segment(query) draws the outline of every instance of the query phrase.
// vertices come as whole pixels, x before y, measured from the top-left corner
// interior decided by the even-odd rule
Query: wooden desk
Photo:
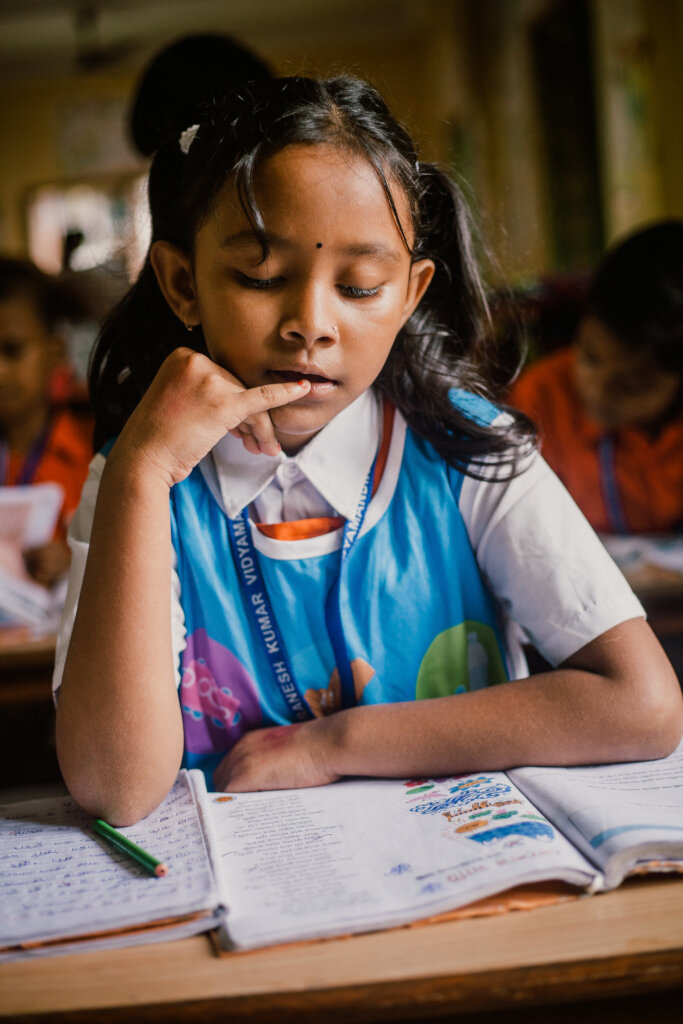
[[[23,1022],[106,1024],[152,1021],[252,1022],[335,1022],[457,1020],[461,1024],[511,1022],[592,1022],[679,1022],[683,980],[683,878],[630,881],[618,891],[525,912],[408,928],[335,940],[215,957],[205,936],[157,945],[0,964],[0,1016]]]
[[[29,639],[17,631],[7,632],[0,631],[0,707],[18,703],[51,702],[51,684],[55,653],[56,636],[49,636],[36,639]]]
[[[51,693],[51,682],[55,651],[55,636],[36,639],[29,639],[19,631],[0,631],[0,788],[13,790],[29,786],[53,785],[61,782],[54,747],[54,709]]]

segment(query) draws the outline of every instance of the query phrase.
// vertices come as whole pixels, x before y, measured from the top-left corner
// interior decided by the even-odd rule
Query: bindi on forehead
[[[323,243],[321,242],[317,242],[316,244],[316,248],[320,249],[323,247]]]

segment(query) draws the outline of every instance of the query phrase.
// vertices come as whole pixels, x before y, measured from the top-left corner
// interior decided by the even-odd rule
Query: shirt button
[[[287,489],[295,483],[300,476],[300,471],[296,463],[290,462],[282,462],[277,468],[275,476],[278,482],[283,489]]]

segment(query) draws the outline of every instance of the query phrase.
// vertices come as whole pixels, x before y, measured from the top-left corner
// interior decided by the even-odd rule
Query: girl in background
[[[66,541],[67,527],[77,506],[92,456],[92,420],[88,412],[55,401],[52,392],[55,373],[65,365],[65,344],[59,332],[60,323],[69,313],[78,312],[75,299],[55,281],[28,260],[6,256],[0,258],[0,485],[7,486],[58,483],[63,491],[63,501],[54,537],[48,543],[24,552],[26,567],[33,579],[45,586],[52,586],[68,571],[71,554]]]
[[[204,768],[210,787],[237,790],[322,785],[345,775],[419,776],[500,768],[526,763],[567,764],[659,757],[677,745],[683,724],[681,690],[634,596],[559,483],[532,449],[525,418],[493,406],[488,381],[499,373],[489,341],[486,303],[461,195],[441,170],[419,161],[414,145],[370,85],[345,76],[325,81],[297,78],[255,84],[204,110],[158,150],[149,175],[154,240],[140,278],[101,336],[90,376],[100,444],[71,534],[74,557],[69,602],[59,643],[56,673],[58,754],[66,783],[82,806],[116,824],[131,823],[161,802],[181,764]],[[556,668],[528,679],[519,639],[530,639]]]
[[[671,220],[651,225],[619,242],[608,252],[593,281],[573,344],[532,364],[513,386],[510,400],[539,424],[542,453],[596,530],[606,534],[682,532],[683,528],[683,222]]]

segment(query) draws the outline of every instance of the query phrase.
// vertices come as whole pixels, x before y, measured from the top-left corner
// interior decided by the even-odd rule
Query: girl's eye
[[[587,367],[593,367],[599,364],[599,359],[589,352],[579,347],[577,350],[577,358],[580,363]]]
[[[244,287],[259,290],[269,290],[278,286],[284,280],[280,277],[262,279],[250,277],[238,271],[236,275],[238,283]]]
[[[0,345],[0,356],[8,361],[16,362],[23,358],[27,346],[21,341],[10,341],[8,340]]]
[[[339,287],[343,294],[350,298],[365,298],[374,296],[380,293],[380,285],[373,288],[366,289],[348,285],[340,285]]]

